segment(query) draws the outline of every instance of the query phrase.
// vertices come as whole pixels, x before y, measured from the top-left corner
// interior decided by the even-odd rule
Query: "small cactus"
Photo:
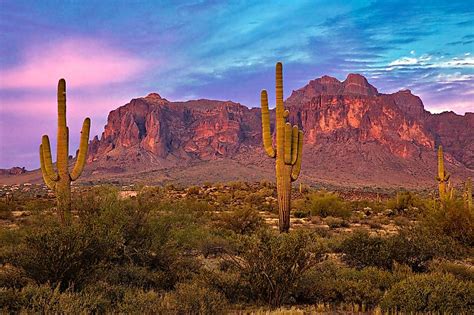
[[[289,115],[289,111],[284,109],[283,98],[282,64],[279,61],[276,65],[276,151],[273,146],[272,141],[272,136],[270,128],[270,117],[268,105],[268,96],[266,90],[262,90],[261,95],[262,136],[265,151],[269,157],[276,159],[276,172],[277,190],[279,210],[279,228],[280,232],[288,232],[290,224],[291,183],[298,179],[301,168],[303,141],[303,133],[296,125],[292,127],[290,123],[285,121]]]
[[[57,160],[56,164],[57,172],[53,168],[52,158],[49,138],[46,134],[42,136],[42,142],[39,149],[40,153],[40,162],[44,182],[50,189],[56,193],[57,203],[57,209],[62,223],[64,224],[66,217],[69,217],[71,206],[71,189],[70,187],[71,181],[78,179],[82,172],[86,161],[90,129],[90,117],[84,120],[81,133],[80,144],[75,165],[71,173],[68,166],[69,160],[69,130],[66,123],[66,83],[64,79],[60,79],[58,85],[57,97],[58,103],[58,125],[57,148]]]

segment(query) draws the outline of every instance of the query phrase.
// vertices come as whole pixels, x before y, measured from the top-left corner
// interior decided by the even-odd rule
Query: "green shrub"
[[[331,261],[325,261],[310,270],[298,288],[297,300],[301,303],[309,303],[313,304],[322,303],[329,303],[333,305],[346,304],[354,304],[361,307],[372,308],[379,304],[386,290],[390,288],[398,279],[394,274],[374,267],[370,267],[359,270],[341,266]]]
[[[293,293],[301,280],[306,276],[306,272],[321,258],[325,250],[322,243],[312,234],[299,230],[289,233],[277,234],[273,231],[267,230],[263,230],[255,235],[244,240],[242,248],[238,258],[232,260],[241,271],[242,280],[249,284],[253,299],[267,303],[273,306],[278,306],[287,301]]]
[[[311,216],[311,212],[310,211],[296,210],[294,211],[293,212],[293,216],[296,218],[306,218]]]
[[[171,308],[181,314],[223,314],[227,306],[227,302],[225,296],[221,293],[205,286],[197,282],[193,282],[189,283],[182,283],[178,284],[175,291],[171,295]]]
[[[474,282],[457,280],[454,276],[446,274],[433,273],[431,274],[422,274],[414,275],[396,284],[388,291],[381,304],[383,310],[397,310],[403,312],[428,312],[457,314],[468,313],[472,314],[474,311]]]
[[[223,214],[222,219],[222,227],[233,231],[238,234],[250,234],[254,232],[258,229],[263,225],[263,220],[260,216],[258,212],[247,206],[248,207],[238,208],[234,211]]]
[[[416,271],[422,271],[426,270],[428,266],[428,262],[435,258],[457,258],[461,254],[461,250],[457,244],[450,238],[442,235],[434,235],[432,231],[421,226],[403,229],[396,235],[387,237],[371,236],[366,231],[359,231],[343,240],[339,248],[344,255],[344,260],[350,265],[359,268],[372,266],[391,270],[393,262],[407,265]]]
[[[49,283],[65,288],[72,284],[79,286],[86,280],[92,269],[110,254],[110,248],[112,245],[105,240],[98,237],[82,226],[74,224],[73,225],[61,227],[57,226],[46,226],[41,230],[33,231],[15,251],[10,258],[10,263],[16,267],[21,268],[28,277],[34,280],[38,283]]]
[[[2,201],[0,201],[0,219],[3,220],[11,220],[13,217],[12,210],[10,205],[8,205]]]
[[[430,261],[436,258],[453,259],[462,257],[464,251],[453,239],[442,234],[436,234],[433,230],[429,229],[422,225],[408,227],[400,230],[399,234],[389,237],[388,240],[392,260],[409,266],[415,271],[426,271]]]
[[[474,281],[474,269],[472,265],[467,265],[462,263],[458,263],[447,261],[433,261],[429,267],[430,271],[441,273],[447,273],[451,274],[457,278],[457,279],[469,281]]]
[[[359,268],[369,267],[371,266],[386,269],[390,269],[392,265],[392,257],[388,240],[379,236],[370,236],[368,232],[364,231],[357,231],[343,240],[340,246],[340,250],[344,253],[343,259],[351,266]]]
[[[350,209],[339,197],[336,193],[327,192],[321,191],[323,192],[315,192],[308,194],[306,198],[305,208],[310,210],[312,215],[317,215],[323,217],[329,216],[345,218],[346,219],[350,217],[352,213]]]
[[[424,224],[437,233],[442,233],[455,239],[466,246],[474,247],[474,212],[466,207],[463,200],[459,199],[454,200],[450,200],[442,204],[438,203],[429,210],[424,220]]]
[[[120,301],[115,309],[116,312],[123,314],[150,314],[165,313],[169,313],[165,305],[164,300],[162,295],[154,291],[145,291],[137,289],[130,289],[125,292],[122,301]]]
[[[334,228],[349,227],[349,223],[345,220],[341,218],[337,218],[330,216],[329,216],[325,218],[325,222],[330,228]]]
[[[37,199],[33,200],[30,200],[25,203],[24,210],[34,212],[39,212],[47,210],[52,208],[54,204],[53,204],[51,200]]]
[[[413,208],[419,208],[423,206],[423,203],[420,198],[413,194],[413,193],[406,191],[402,191],[404,192],[398,192],[395,198],[393,198],[387,201],[387,208],[394,210],[398,213],[401,213],[409,211]]]

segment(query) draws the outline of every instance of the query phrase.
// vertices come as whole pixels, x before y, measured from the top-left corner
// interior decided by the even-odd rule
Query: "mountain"
[[[420,187],[431,187],[435,185],[436,167],[436,148],[440,143],[444,148],[447,167],[455,182],[474,175],[474,113],[459,115],[452,112],[433,114],[425,110],[421,99],[405,89],[391,94],[382,94],[360,74],[349,74],[343,82],[327,75],[313,80],[305,86],[291,93],[284,103],[290,111],[290,122],[300,125],[305,133],[303,168],[300,180],[306,184],[322,183],[340,186]],[[160,183],[167,182],[197,183],[207,181],[255,180],[274,179],[274,162],[265,156],[261,142],[260,108],[250,108],[234,102],[201,99],[184,102],[172,102],[153,92],[145,97],[135,99],[109,113],[107,123],[100,138],[96,136],[91,142],[83,181],[107,181]]]

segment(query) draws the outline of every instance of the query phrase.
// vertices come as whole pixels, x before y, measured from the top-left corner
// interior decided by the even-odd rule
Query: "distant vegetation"
[[[241,310],[257,312],[279,307],[315,311],[380,311],[472,313],[474,309],[474,272],[472,263],[474,238],[473,214],[462,197],[443,204],[428,196],[403,191],[388,198],[366,198],[348,199],[334,193],[307,188],[301,193],[295,189],[291,233],[278,233],[278,212],[275,186],[271,183],[235,183],[186,187],[135,187],[124,192],[112,186],[81,187],[73,195],[71,224],[62,227],[54,210],[54,200],[43,195],[15,192],[10,199],[1,198],[0,209],[2,228],[0,232],[0,309],[5,312],[97,312],[188,314],[219,314]]]

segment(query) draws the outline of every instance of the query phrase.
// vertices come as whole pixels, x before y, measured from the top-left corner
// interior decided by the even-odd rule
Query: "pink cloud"
[[[23,55],[21,64],[8,69],[0,69],[0,88],[6,89],[19,88],[49,88],[56,85],[59,78],[65,78],[70,85],[76,87],[87,87],[98,86],[130,80],[146,68],[148,62],[127,53],[113,48],[99,41],[80,38],[76,38],[48,44],[43,46],[30,47]]]

